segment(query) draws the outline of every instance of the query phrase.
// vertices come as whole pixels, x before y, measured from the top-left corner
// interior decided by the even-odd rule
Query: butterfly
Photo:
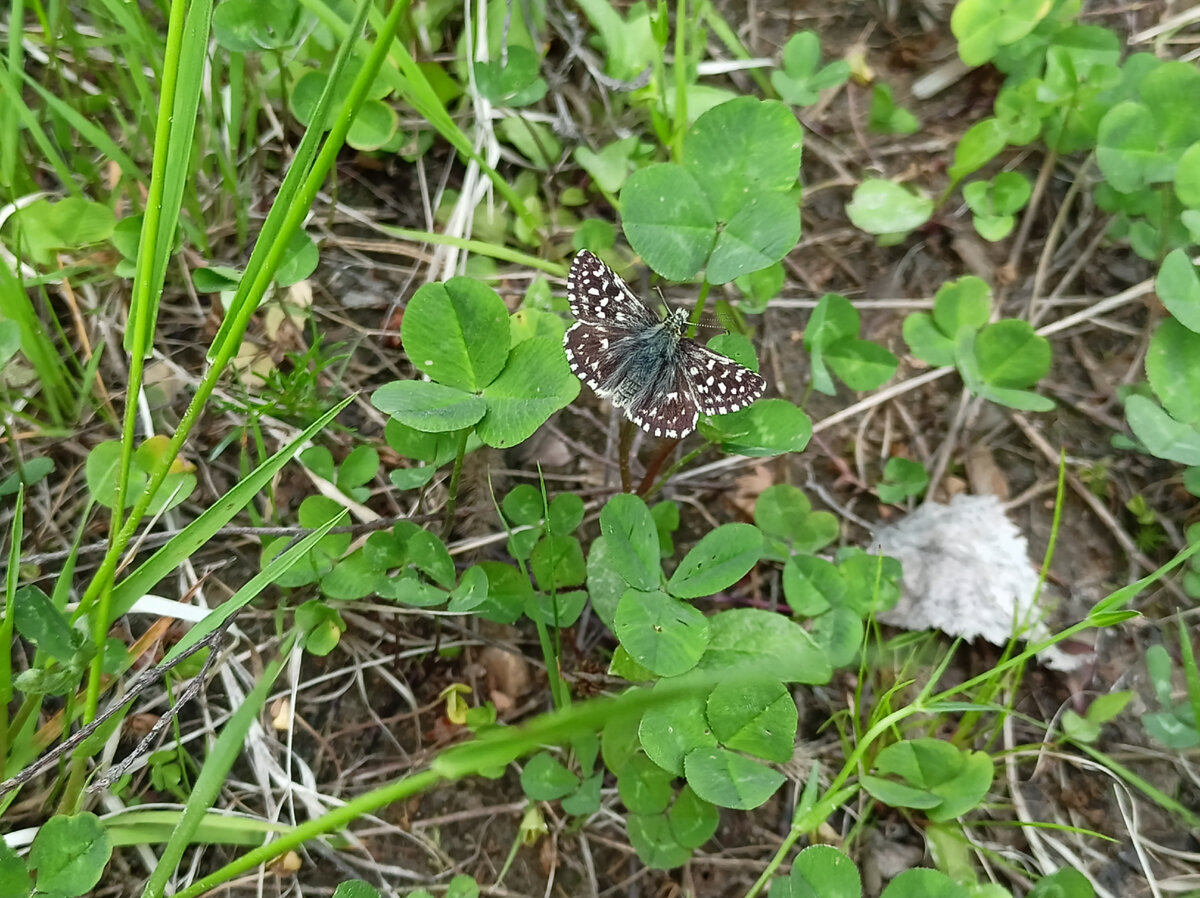
[[[758,373],[683,336],[688,316],[686,309],[672,309],[664,320],[642,301],[613,270],[592,253],[583,249],[574,258],[567,281],[569,306],[577,322],[567,330],[563,340],[570,369],[595,392],[623,410],[628,419],[653,436],[681,439],[694,431],[699,415],[723,415],[746,407],[764,395],[766,383]]]

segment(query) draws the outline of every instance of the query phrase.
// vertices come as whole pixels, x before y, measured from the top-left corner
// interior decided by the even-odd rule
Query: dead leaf
[[[489,646],[481,651],[478,660],[480,665],[485,668],[489,695],[499,713],[511,710],[529,690],[531,685],[531,677],[528,664],[522,657],[510,651],[494,646]]]

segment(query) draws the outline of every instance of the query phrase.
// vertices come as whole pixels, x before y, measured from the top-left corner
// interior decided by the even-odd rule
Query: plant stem
[[[452,531],[463,464],[470,428],[464,428],[460,433],[459,442],[449,485],[449,493],[446,504],[442,533],[443,539],[447,539]]]
[[[633,439],[633,424],[622,417],[619,423],[618,456],[621,480],[622,492],[632,492],[632,477],[629,458]]]

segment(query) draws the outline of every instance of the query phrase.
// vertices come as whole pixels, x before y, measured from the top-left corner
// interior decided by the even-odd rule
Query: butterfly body
[[[618,276],[591,252],[584,250],[575,257],[568,280],[568,300],[577,321],[563,337],[567,359],[573,372],[599,395],[610,399],[632,422],[657,437],[681,438],[694,431],[699,414],[716,415],[735,411],[758,399],[765,390],[765,381],[753,371],[683,336],[687,320],[686,310],[676,309],[663,319],[638,298]]]

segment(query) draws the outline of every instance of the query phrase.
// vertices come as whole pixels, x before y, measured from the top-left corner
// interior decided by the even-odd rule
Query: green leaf
[[[296,609],[295,617],[296,625],[304,637],[304,646],[307,651],[319,657],[327,656],[338,644],[341,636],[347,628],[347,624],[338,612],[330,606],[317,600],[309,600]]]
[[[476,565],[463,572],[460,582],[450,593],[447,611],[453,613],[460,614],[475,611],[489,598],[489,582],[486,572],[483,567]]]
[[[838,552],[839,570],[845,586],[842,602],[861,618],[890,609],[896,604],[900,595],[899,583],[902,573],[900,564],[896,559],[864,551],[853,547],[845,547]]]
[[[563,150],[561,142],[551,129],[542,123],[522,116],[513,116],[501,120],[495,130],[500,137],[519,151],[535,168],[545,170],[557,164],[563,156]]]
[[[1179,323],[1195,333],[1200,333],[1200,281],[1187,253],[1181,249],[1174,249],[1164,259],[1155,282],[1156,290],[1163,304]]]
[[[811,555],[796,555],[787,559],[782,573],[782,583],[785,600],[796,615],[803,617],[814,617],[825,612],[832,606],[839,604],[846,589],[840,571],[833,563]]]
[[[728,283],[743,275],[766,268],[780,261],[798,242],[801,231],[801,219],[795,199],[783,193],[758,192],[744,196],[742,204],[719,232],[707,265],[706,280],[715,285]]]
[[[535,592],[527,599],[524,608],[524,615],[536,623],[543,623],[550,627],[574,627],[588,602],[588,594],[581,589],[563,589],[562,592],[553,593]]]
[[[1200,425],[1200,334],[1189,330],[1174,319],[1165,319],[1159,325],[1150,342],[1145,361],[1146,372],[1151,386],[1168,414],[1178,422],[1190,425]]]
[[[920,868],[914,868],[903,871],[895,877],[881,893],[880,898],[971,898],[967,889],[954,881],[939,870]]]
[[[762,534],[752,524],[732,523],[720,526],[706,534],[695,547],[687,553],[668,582],[668,589],[674,596],[691,599],[710,596],[733,585],[751,570],[762,555]]]
[[[475,566],[482,569],[487,579],[488,585],[486,598],[475,613],[479,617],[498,623],[510,624],[518,620],[525,611],[527,599],[533,592],[533,588],[526,573],[511,565],[498,562],[482,562]]]
[[[600,515],[600,529],[606,541],[606,554],[615,571],[623,578],[629,587],[646,592],[657,589],[661,576],[657,538],[654,520],[644,502],[633,494],[617,494],[607,502]]]
[[[1002,240],[1010,234],[1015,226],[1015,217],[1010,215],[998,216],[987,216],[976,214],[973,218],[974,226],[981,237],[991,242],[996,242]]]
[[[861,898],[862,892],[861,878],[855,865],[844,853],[831,846],[818,844],[809,846],[800,852],[793,861],[789,881],[791,890],[788,898]]]
[[[1005,319],[982,329],[975,340],[975,352],[982,378],[990,385],[1006,388],[1023,389],[1035,383],[1049,371],[1051,360],[1051,348],[1048,340],[1037,334],[1028,322],[1017,319]]]
[[[645,5],[639,4],[630,9],[628,20],[624,20],[608,0],[581,0],[579,6],[600,37],[604,50],[602,56],[605,74],[622,81],[633,81],[657,56],[657,46],[652,33],[651,20]]]
[[[1125,406],[1126,417],[1134,434],[1155,457],[1188,465],[1200,465],[1200,429],[1177,421],[1169,415],[1156,402],[1134,393],[1126,399]]]
[[[881,501],[889,503],[898,503],[911,496],[920,495],[925,489],[929,481],[928,473],[919,463],[900,457],[888,458],[883,471],[883,480],[876,486]]]
[[[680,517],[678,503],[671,501],[665,501],[657,504],[650,509],[658,530],[660,557],[666,558],[674,555],[674,548],[673,533],[680,528]]]
[[[690,752],[701,747],[716,747],[717,741],[709,729],[705,713],[705,699],[698,693],[653,706],[645,712],[638,727],[638,739],[647,756],[658,766],[676,776],[684,776],[684,758]]]
[[[1189,113],[1187,106],[1200,91],[1200,73],[1192,63],[1173,60],[1164,63],[1147,74],[1140,83],[1139,90],[1142,100],[1153,116],[1157,138],[1162,148],[1177,151],[1171,155],[1177,157],[1180,151],[1200,139],[1200,123]],[[1161,180],[1169,179],[1170,175],[1166,174]]]
[[[785,280],[785,274],[782,264],[776,263],[763,269],[738,277],[734,282],[746,299],[738,303],[741,309],[749,313],[758,313],[765,309],[769,301],[779,295]]]
[[[483,443],[496,448],[508,448],[526,440],[555,412],[563,408],[578,396],[581,382],[571,373],[560,341],[540,337],[523,341],[513,348],[503,372],[482,391],[487,411],[475,429]]]
[[[573,816],[589,816],[598,812],[601,807],[601,789],[604,779],[604,772],[598,772],[593,775],[583,779],[579,788],[572,794],[563,799],[561,805],[564,812]]]
[[[343,558],[337,559],[333,567],[320,580],[321,591],[329,598],[347,600],[361,599],[375,592],[380,587],[380,577],[383,572],[370,564],[365,550],[357,550]]]
[[[452,433],[427,433],[408,426],[393,418],[389,417],[385,427],[385,440],[388,445],[404,458],[428,463],[431,469],[430,476],[442,465],[453,459],[457,452],[458,441]]]
[[[397,112],[389,105],[377,99],[368,98],[363,101],[346,137],[346,143],[353,148],[365,152],[371,152],[381,149],[396,137],[399,131],[399,117]]]
[[[791,551],[806,554],[816,552],[836,539],[839,531],[837,518],[829,512],[813,512],[811,503],[800,489],[789,484],[777,484],[764,489],[756,501],[754,516],[755,523],[766,536],[786,543]]]
[[[783,763],[792,757],[798,721],[796,705],[789,690],[780,682],[760,682],[756,683],[733,683],[716,687],[707,699],[706,714],[713,732],[720,743],[729,749],[747,753],[763,759]]]
[[[544,751],[532,756],[521,772],[520,779],[523,791],[532,801],[553,801],[571,794],[580,784],[579,778],[568,770],[552,753]]]
[[[373,446],[361,445],[352,449],[338,469],[336,482],[339,488],[346,491],[362,486],[373,480],[378,471],[380,462],[378,452]]]
[[[902,326],[902,335],[912,354],[933,367],[953,366],[955,362],[955,351],[954,342],[937,327],[932,316],[921,311],[907,315]]]
[[[944,336],[952,340],[962,328],[977,330],[987,323],[991,308],[991,290],[986,282],[976,276],[967,276],[943,284],[935,296],[933,315],[933,321]]]
[[[428,381],[396,381],[383,386],[372,395],[371,401],[374,406],[407,426],[428,433],[457,431],[473,425],[480,421],[488,411],[488,405],[484,399],[456,388]]]
[[[951,14],[951,29],[958,42],[959,57],[969,66],[980,66],[992,59],[1000,48],[1013,44],[1030,34],[1039,21],[1049,12],[1051,5],[1043,0],[961,0]]]
[[[297,230],[290,237],[279,265],[275,273],[275,281],[278,286],[285,287],[301,282],[310,276],[316,268],[319,261],[319,254],[316,244],[305,230]]]
[[[1094,898],[1095,894],[1094,888],[1086,876],[1077,870],[1068,867],[1059,870],[1054,873],[1039,880],[1028,893],[1027,898]]]
[[[14,622],[17,632],[50,657],[61,662],[66,662],[79,652],[85,641],[83,634],[72,629],[65,614],[56,607],[49,597],[41,589],[34,586],[23,586],[17,590],[14,599]]]
[[[427,284],[418,289],[406,307],[401,327],[401,337],[405,351],[416,370],[442,385],[472,392],[481,390],[493,381],[504,367],[510,348],[509,318],[503,300],[487,286],[471,278],[455,277],[443,283]]]
[[[480,890],[474,878],[465,874],[458,874],[451,879],[445,893],[445,898],[479,898]]]
[[[547,520],[547,528],[551,533],[561,535],[568,535],[574,532],[582,522],[585,510],[583,499],[579,495],[572,493],[564,493],[557,496],[550,502]]]
[[[34,888],[34,883],[23,861],[16,853],[4,840],[0,838],[0,894],[14,898],[29,898]]]
[[[821,91],[844,83],[850,75],[850,64],[845,60],[836,60],[819,69],[819,39],[812,31],[803,31],[792,36],[784,47],[783,58],[783,71],[771,72],[771,84],[784,101],[792,105],[805,106],[814,104],[819,100]]]
[[[702,187],[686,168],[670,163],[662,163],[638,170],[627,181],[621,193],[621,207],[623,228],[632,248],[657,272],[670,280],[685,281],[694,277],[704,265],[716,241],[717,223],[711,204]]]
[[[1088,720],[1099,723],[1105,723],[1115,718],[1129,704],[1133,697],[1133,693],[1127,690],[1103,694],[1094,699],[1087,709],[1086,716]]]
[[[22,484],[27,490],[34,485],[40,482],[54,472],[56,466],[52,458],[42,456],[28,459],[20,470],[14,471],[6,477],[0,480],[0,497],[16,494]],[[0,332],[6,322],[0,321]]]
[[[339,883],[333,892],[333,898],[380,898],[379,893],[374,887],[361,880],[350,880]],[[411,892],[408,898],[414,898]]]
[[[690,751],[685,760],[685,770],[688,783],[699,797],[717,806],[750,811],[762,805],[775,793],[786,779],[781,773],[736,753],[720,748],[700,749]]]
[[[709,644],[698,666],[707,671],[735,670],[739,668],[770,672],[770,676],[784,682],[827,683],[832,671],[829,662],[812,638],[799,624],[777,614],[760,609],[731,609],[709,618]]]
[[[727,454],[752,457],[767,457],[790,452],[800,452],[807,446],[812,434],[812,421],[803,410],[784,399],[774,398],[757,401],[746,409],[713,419],[713,425],[702,425],[702,432],[708,439],[720,443]]]
[[[860,325],[860,316],[850,301],[841,295],[829,293],[820,298],[804,330],[804,346],[812,354],[814,388],[833,396],[834,388],[832,382],[825,370],[823,358],[825,348],[844,338],[857,336]]]
[[[668,813],[668,818],[672,832],[680,844],[693,850],[699,848],[715,834],[719,823],[719,812],[715,806],[699,798],[690,786],[684,785]]]
[[[692,669],[703,654],[708,642],[709,627],[707,618],[699,610],[660,591],[645,592],[631,589],[624,593],[616,609],[614,631],[631,657],[645,668],[660,676],[677,676]]]
[[[1159,149],[1154,116],[1144,104],[1127,100],[1111,108],[1100,122],[1097,138],[1096,159],[1102,173],[1112,187],[1124,193],[1132,193],[1160,178],[1166,162]]]
[[[882,133],[911,134],[918,130],[919,122],[911,112],[895,105],[891,87],[883,83],[876,83],[873,88],[868,121],[868,126],[870,130]]]
[[[829,365],[843,382],[853,390],[864,391],[876,389],[892,377],[898,367],[899,361],[889,350],[875,343],[855,338],[845,338],[827,346],[824,353]]]
[[[115,216],[109,207],[103,204],[72,196],[55,202],[42,198],[12,212],[3,226],[8,235],[10,243],[14,245],[19,241],[22,248],[39,264],[48,265],[53,264],[56,251],[63,250],[73,251],[108,240],[113,234],[116,222]]]
[[[725,102],[700,116],[685,135],[683,145],[684,167],[707,194],[717,220],[731,222],[748,207],[748,199],[789,190],[796,185],[801,161],[802,131],[794,113],[783,103],[746,96]],[[778,209],[763,207],[763,215],[779,215]],[[783,258],[781,253],[765,265]],[[796,205],[793,201],[789,205],[794,212]],[[748,232],[748,222],[741,229]],[[731,278],[713,283],[726,283]]]
[[[544,502],[541,492],[531,484],[519,484],[505,496],[501,504],[501,508],[506,519],[513,525],[533,525],[541,522],[544,510]]]
[[[635,167],[631,159],[638,146],[638,139],[636,135],[614,141],[594,152],[585,146],[578,146],[574,152],[575,159],[591,177],[603,191],[615,194],[620,190]],[[597,248],[594,244],[588,242],[588,247]]]
[[[864,627],[862,618],[851,607],[834,607],[814,619],[811,630],[814,641],[824,652],[833,667],[843,667],[853,663],[858,654],[863,642]]]
[[[1189,147],[1178,160],[1174,181],[1176,195],[1182,204],[1194,209],[1200,207],[1200,141]]]
[[[656,814],[666,810],[670,803],[672,792],[672,774],[655,764],[645,754],[633,754],[617,771],[617,784],[620,797],[629,812],[636,814]]]
[[[287,0],[226,0],[214,8],[212,14],[212,29],[214,38],[221,47],[232,52],[245,53],[282,49],[290,44],[298,13],[300,8]]]
[[[507,64],[499,60],[474,63],[474,72],[479,94],[495,105],[516,108],[538,102],[546,94],[547,84],[539,75],[540,61],[533,51],[521,45],[514,45],[507,48]]]
[[[876,758],[875,768],[884,775],[898,777],[922,795],[903,798],[901,806],[920,807],[928,810],[927,816],[933,821],[946,821],[962,815],[982,801],[993,779],[994,769],[991,758],[985,752],[961,750],[942,740],[928,738],[903,741],[886,746]],[[863,785],[873,796],[880,785],[880,780],[871,776]],[[888,802],[901,796],[889,792]]]
[[[1032,187],[1028,179],[1019,172],[1000,172],[990,181],[989,197],[991,205],[993,211],[998,213],[1013,214],[1023,209],[1028,202],[1032,194]]]
[[[573,536],[547,534],[536,543],[530,557],[530,567],[540,588],[548,592],[553,592],[582,584],[587,576],[582,548],[578,539]]]
[[[592,541],[587,558],[587,588],[593,608],[600,619],[611,631],[614,627],[616,611],[620,598],[628,587],[625,579],[610,560],[607,540],[601,535]]]
[[[94,814],[86,812],[73,816],[54,815],[40,828],[31,845],[28,863],[31,870],[36,870],[36,885],[39,890],[57,896],[83,896],[98,883],[112,853],[112,845],[106,829]]]
[[[681,866],[690,859],[693,850],[680,844],[676,838],[668,818],[663,813],[648,815],[630,813],[626,819],[626,825],[631,845],[635,848],[639,859],[647,868],[665,870]]]
[[[978,170],[997,156],[1007,146],[1007,136],[1005,128],[998,119],[991,117],[982,120],[973,125],[963,134],[955,148],[954,160],[947,173],[952,180],[957,181]]]
[[[438,536],[426,530],[417,530],[407,541],[405,547],[409,563],[435,583],[448,589],[455,584],[456,576],[453,560],[446,546]]]
[[[868,233],[881,235],[906,234],[927,222],[931,216],[934,207],[931,200],[898,183],[879,179],[868,179],[857,187],[850,202],[846,205],[846,212],[855,226]]]

